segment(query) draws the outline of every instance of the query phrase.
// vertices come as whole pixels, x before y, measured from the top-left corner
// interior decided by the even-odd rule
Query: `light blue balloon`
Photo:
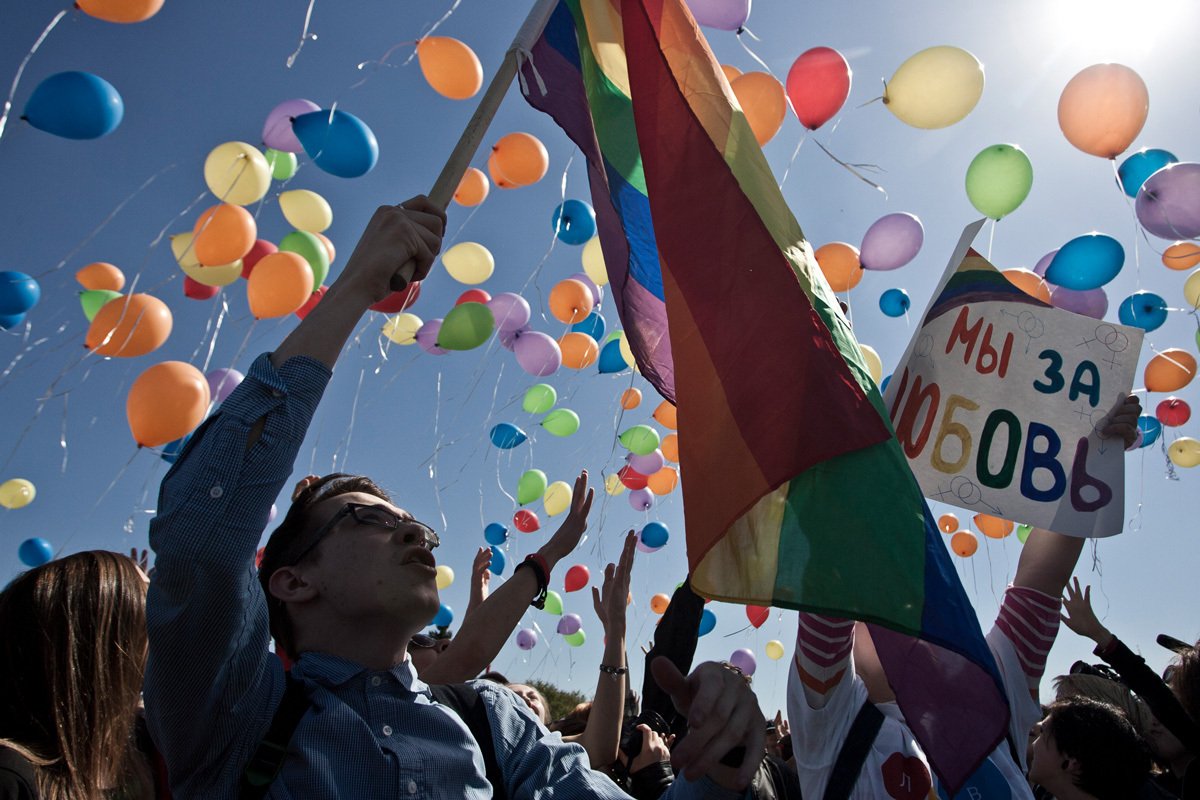
[[[0,314],[7,315],[17,315],[24,314],[35,306],[40,299],[41,291],[39,283],[32,277],[24,273],[16,271],[0,271]]]
[[[521,444],[527,440],[527,434],[518,427],[510,423],[505,422],[498,424],[491,429],[490,436],[491,442],[497,447],[501,449],[511,449]]]
[[[53,558],[53,549],[49,542],[44,539],[36,537],[23,541],[18,547],[18,557],[23,564],[30,567],[37,567],[50,562]]]
[[[489,570],[496,575],[501,575],[505,569],[506,561],[506,555],[496,546],[492,546],[492,556],[489,565]]]
[[[1119,319],[1122,324],[1143,329],[1148,332],[1155,330],[1164,324],[1168,314],[1166,301],[1159,295],[1148,291],[1138,291],[1126,298],[1120,305],[1118,312]]]
[[[621,372],[629,367],[620,351],[620,340],[614,339],[607,342],[602,348],[598,360],[598,369],[601,374],[611,374]]]
[[[190,434],[169,443],[164,446],[160,452],[160,458],[170,464],[174,464],[189,440]]]
[[[362,120],[351,114],[338,110],[331,112],[324,109],[295,117],[292,121],[292,130],[308,155],[319,168],[333,175],[348,178],[360,177],[373,169],[378,159],[378,143],[372,131]]]
[[[890,373],[889,375],[885,376],[879,388],[880,394],[886,393],[889,384],[892,377]]]
[[[1145,182],[1154,172],[1179,160],[1173,153],[1162,149],[1152,148],[1144,148],[1127,157],[1118,168],[1118,174],[1119,182],[1125,194],[1132,198],[1136,198],[1138,191]]]
[[[716,625],[716,616],[710,609],[704,609],[701,616],[698,628],[698,636],[704,636],[713,631]]]
[[[23,118],[36,128],[61,137],[78,140],[99,138],[112,132],[121,122],[124,111],[123,100],[115,88],[105,80],[91,73],[76,71],[69,71],[51,75],[40,83],[24,106]]]
[[[1047,282],[1058,286],[1081,291],[1099,288],[1114,279],[1123,266],[1125,256],[1124,249],[1120,243],[1108,235],[1094,232],[1074,238],[1057,251],[1044,276]]]
[[[911,306],[911,299],[905,290],[900,288],[892,288],[885,291],[880,297],[879,302],[880,309],[886,316],[894,318],[905,315]]]
[[[1151,445],[1158,440],[1162,430],[1162,423],[1153,415],[1140,415],[1137,422],[1138,427],[1142,434],[1142,440],[1141,447],[1146,447]]]
[[[606,323],[603,317],[597,311],[592,311],[585,319],[572,325],[571,331],[584,333],[590,336],[598,342],[602,340],[606,329]]]
[[[490,545],[502,545],[507,541],[508,535],[508,528],[500,523],[490,523],[485,527],[484,534],[485,541]]]
[[[558,239],[569,245],[582,245],[594,237],[597,231],[595,213],[590,204],[580,200],[571,199],[566,201],[557,207],[552,216],[552,225]]]
[[[656,521],[653,521],[646,524],[642,529],[640,533],[641,542],[646,546],[652,548],[658,548],[664,546],[667,542],[669,538],[669,530],[666,525]]]
[[[439,627],[447,627],[453,622],[454,616],[453,608],[443,603],[441,604],[437,613],[432,622],[433,625]]]

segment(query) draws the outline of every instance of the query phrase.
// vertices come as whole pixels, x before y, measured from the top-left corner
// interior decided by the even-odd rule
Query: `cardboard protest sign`
[[[969,246],[981,223],[968,227],[901,362],[888,383],[885,399],[900,443],[923,490],[930,499],[1073,536],[1102,537],[1120,533],[1124,518],[1124,473],[1123,442],[1102,438],[1099,431],[1132,387],[1143,331],[1063,311],[1023,292]]]

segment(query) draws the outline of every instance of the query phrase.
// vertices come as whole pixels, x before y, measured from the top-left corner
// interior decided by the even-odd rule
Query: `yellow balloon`
[[[171,249],[178,264],[182,268],[201,266],[194,253],[192,245],[194,237],[192,230],[170,236]]]
[[[217,146],[212,150],[206,159],[204,167],[205,181],[210,191],[222,202],[238,205],[246,205],[256,202],[264,197],[269,188],[271,179],[271,169],[263,153],[257,148],[247,143],[234,141]]]
[[[784,644],[778,640],[771,640],[765,645],[765,650],[768,657],[773,660],[780,660],[785,654]]]
[[[548,486],[543,497],[544,508],[549,516],[554,516],[566,510],[570,505],[572,497],[572,489],[565,481],[555,481]]]
[[[36,495],[35,486],[28,480],[21,478],[12,478],[0,485],[0,506],[10,509],[17,509],[29,505],[34,499]]]
[[[220,287],[230,285],[242,276],[243,262],[239,259],[229,264],[216,266],[203,266],[197,260],[191,247],[194,234],[190,231],[171,236],[170,242],[172,250],[177,262],[184,274],[203,285]]]
[[[1200,269],[1198,269],[1190,274],[1184,285],[1183,291],[1185,299],[1196,309],[1200,309]]]
[[[438,565],[436,568],[436,575],[435,579],[436,585],[439,590],[445,590],[453,583],[455,576],[453,569],[446,565]]]
[[[1190,437],[1180,437],[1170,444],[1168,448],[1168,456],[1175,465],[1182,468],[1192,468],[1200,465],[1200,441]]]
[[[622,331],[619,341],[619,350],[626,364],[636,372],[638,369],[635,357],[631,349],[628,339]]]
[[[592,238],[584,245],[581,256],[582,264],[585,274],[598,286],[604,286],[609,282],[599,236]]]
[[[383,326],[383,333],[392,342],[399,345],[410,345],[415,343],[417,330],[423,325],[423,319],[413,314],[405,312],[390,317]]]
[[[624,485],[620,480],[619,476],[615,473],[607,476],[605,480],[605,488],[608,495],[615,496],[621,494],[625,489]]]
[[[492,274],[495,267],[494,259],[489,250],[482,245],[474,242],[462,242],[453,246],[442,255],[442,262],[450,276],[461,283],[470,285],[485,282]]]
[[[279,197],[280,208],[286,220],[296,229],[313,233],[323,232],[331,226],[333,219],[332,207],[321,195],[306,189],[284,191]]]
[[[868,345],[860,343],[859,347],[867,367],[869,373],[877,386],[882,383],[883,373],[882,360],[875,349]]]
[[[973,54],[956,47],[943,45],[922,50],[904,62],[886,85],[883,100],[888,109],[900,120],[914,127],[925,129],[944,128],[961,120],[974,108],[981,96],[985,82],[983,66]]]

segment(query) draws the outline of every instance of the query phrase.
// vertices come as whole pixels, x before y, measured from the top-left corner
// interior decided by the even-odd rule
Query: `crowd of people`
[[[865,626],[826,615],[800,612],[784,715],[767,722],[748,677],[727,663],[693,663],[703,601],[684,580],[663,615],[649,651],[640,696],[628,684],[625,608],[637,540],[631,531],[592,598],[606,641],[592,699],[556,720],[538,689],[486,671],[530,605],[541,607],[554,569],[582,540],[594,495],[586,471],[576,479],[569,513],[560,528],[491,592],[484,549],[474,561],[469,609],[452,639],[421,633],[439,607],[434,552],[440,536],[397,505],[378,483],[362,475],[309,476],[296,485],[291,506],[256,563],[256,550],[342,347],[367,308],[388,294],[398,266],[413,261],[415,280],[426,275],[440,247],[445,215],[422,197],[377,210],[343,272],[322,300],[274,352],[258,357],[240,386],[195,433],[163,482],[149,540],[156,555],[152,578],[134,559],[108,552],[75,553],[26,572],[0,593],[0,667],[7,689],[0,698],[0,798],[62,800],[174,798],[586,797],[949,798],[893,698]],[[971,798],[1200,798],[1200,772],[1189,769],[1200,743],[1200,649],[1183,641],[1162,639],[1178,656],[1161,677],[1099,622],[1074,572],[1084,540],[1034,529],[987,639],[1004,684],[1010,715],[1009,733],[956,796]],[[1082,663],[1054,681],[1055,701],[1040,706],[1038,690],[1060,623],[1095,642],[1100,665]],[[1104,434],[1133,442],[1139,405],[1130,397],[1110,418]]]

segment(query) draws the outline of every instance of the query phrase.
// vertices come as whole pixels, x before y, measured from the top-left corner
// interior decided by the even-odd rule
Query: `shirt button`
[[[391,736],[394,730],[388,725],[384,725],[382,728],[382,732],[384,736]]]
[[[274,398],[279,398],[283,396],[283,394],[280,390],[276,389],[271,391],[271,393]]]
[[[417,785],[415,781],[411,780],[408,783],[406,788],[409,794],[415,794],[417,791]]]
[[[379,686],[382,682],[380,676],[373,676],[370,682],[372,686]]]
[[[209,494],[211,498],[215,499],[219,499],[223,494],[223,488],[220,486],[213,486],[210,490]]]

